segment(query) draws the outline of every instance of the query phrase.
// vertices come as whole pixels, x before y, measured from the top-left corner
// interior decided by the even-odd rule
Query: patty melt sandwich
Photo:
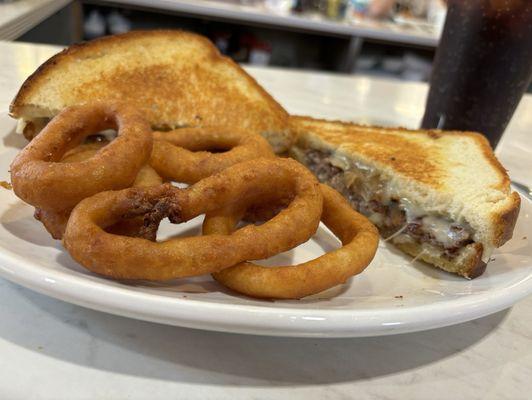
[[[486,139],[481,134],[466,132],[419,131],[373,127],[294,116],[291,121],[292,130],[297,134],[296,144],[291,148],[291,155],[308,167],[320,180],[341,192],[355,209],[368,217],[379,229],[382,235],[404,252],[447,271],[472,279],[482,274],[493,250],[511,238],[520,207],[520,199],[517,193],[511,192],[509,176],[494,155]]]

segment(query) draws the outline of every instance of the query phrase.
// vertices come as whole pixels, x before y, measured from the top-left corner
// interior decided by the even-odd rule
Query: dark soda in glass
[[[439,46],[436,53],[424,117],[421,124],[423,129],[436,128],[450,130],[468,130],[483,133],[494,148],[501,137],[532,77],[532,0],[448,0],[448,13]]]

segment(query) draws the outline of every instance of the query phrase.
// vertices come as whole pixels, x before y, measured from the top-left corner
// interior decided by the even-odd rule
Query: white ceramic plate
[[[218,285],[208,276],[162,284],[137,282],[133,285],[105,279],[88,272],[72,260],[59,242],[52,240],[40,224],[32,217],[33,209],[22,202],[11,191],[0,188],[0,275],[7,279],[48,295],[83,306],[124,316],[168,324],[219,331],[282,336],[348,337],[382,335],[430,329],[474,319],[506,308],[532,292],[532,253],[528,238],[532,238],[531,204],[524,199],[520,216],[513,239],[493,255],[494,259],[483,276],[472,281],[461,279],[416,262],[412,264],[410,258],[382,243],[375,259],[364,273],[352,279],[346,284],[300,301],[257,301],[233,294]],[[275,257],[269,263],[298,263],[318,256],[339,244],[325,228],[320,228],[315,237],[295,250]],[[0,180],[9,180],[8,171],[9,163],[26,141],[14,133],[14,122],[4,115],[0,115]],[[162,225],[162,236],[198,233],[201,220],[197,219],[187,224],[175,226]]]

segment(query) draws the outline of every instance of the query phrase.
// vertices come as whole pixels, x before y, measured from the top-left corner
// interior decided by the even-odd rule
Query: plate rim
[[[485,316],[505,309],[532,293],[532,272],[510,286],[499,289],[486,299],[485,293],[476,293],[441,302],[410,306],[380,308],[376,310],[330,309],[323,310],[319,308],[306,309],[289,307],[277,308],[255,305],[207,302],[188,298],[172,297],[132,290],[127,287],[108,286],[105,282],[92,281],[76,275],[66,275],[60,270],[47,270],[38,263],[2,246],[0,253],[0,276],[15,283],[57,299],[100,311],[142,320],[178,326],[215,331],[285,337],[364,337],[404,333],[431,329],[456,324]],[[109,304],[108,299],[103,295],[113,292],[113,304]],[[137,302],[142,302],[142,307],[136,307]],[[276,318],[276,322],[272,325],[271,318]]]

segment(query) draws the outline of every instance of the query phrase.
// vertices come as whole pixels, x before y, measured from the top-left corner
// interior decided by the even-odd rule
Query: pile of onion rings
[[[11,166],[11,178],[15,194],[36,208],[35,214],[54,238],[60,239],[72,258],[91,271],[113,279],[139,279],[159,281],[210,274],[221,284],[237,292],[256,298],[298,299],[338,285],[364,270],[372,260],[378,244],[378,231],[367,219],[354,211],[339,193],[318,182],[311,172],[294,160],[275,157],[268,143],[259,135],[236,128],[182,128],[167,132],[153,132],[136,110],[119,103],[96,103],[66,108],[52,120],[15,159]],[[293,248],[309,240],[317,230],[320,220],[342,241],[342,247],[311,261],[294,266],[264,267],[249,262],[270,257]],[[172,223],[186,222],[204,213],[203,235],[158,241],[156,235],[160,222],[166,218]],[[86,137],[108,129],[117,130],[116,139],[85,143]],[[190,184],[187,188],[175,187],[169,181]],[[254,222],[240,227],[241,220]]]
[[[91,198],[83,200],[72,212],[64,236],[64,245],[74,259],[92,271],[109,277],[125,279],[167,280],[216,272],[244,261],[266,258],[290,249],[306,241],[317,229],[322,209],[322,198],[317,181],[305,168],[295,161],[287,159],[258,159],[237,164],[186,189],[179,189],[170,185],[103,192]],[[260,197],[261,192],[269,190],[268,184],[291,187],[292,199],[289,205],[272,219],[259,226],[249,225],[237,231],[204,236],[180,238],[159,242],[153,242],[143,238],[115,237],[105,231],[106,224],[117,223],[124,215],[135,216],[153,214],[146,219],[158,223],[162,217],[167,217],[173,222],[185,222],[199,215],[213,212],[221,206],[242,206]]]

